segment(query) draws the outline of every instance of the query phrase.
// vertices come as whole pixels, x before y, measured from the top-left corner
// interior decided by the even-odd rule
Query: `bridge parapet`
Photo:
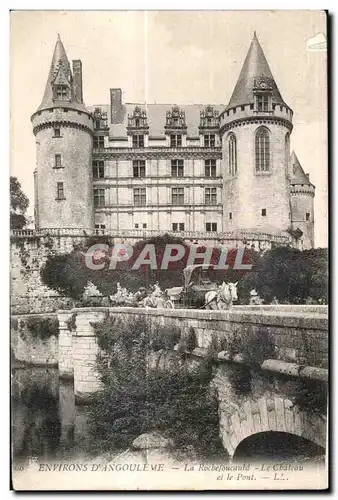
[[[74,389],[77,402],[85,401],[100,388],[100,381],[94,365],[99,350],[93,324],[111,316],[125,322],[147,319],[153,329],[157,326],[179,327],[182,340],[192,328],[196,339],[196,348],[186,353],[195,362],[201,357],[210,355],[210,349],[215,343],[220,346],[235,340],[237,344],[234,352],[222,350],[213,358],[216,364],[213,382],[218,397],[220,434],[224,446],[230,457],[234,457],[238,445],[244,440],[257,433],[268,432],[285,432],[309,440],[325,449],[326,439],[326,403],[328,347],[328,312],[326,306],[240,306],[228,311],[168,310],[129,308],[84,308],[58,312],[60,325],[59,352],[63,353],[62,363],[67,372],[73,365],[74,375]],[[258,343],[268,343],[272,346],[271,357],[257,361],[252,355]],[[66,345],[61,345],[65,339]]]
[[[195,335],[197,349],[195,355],[206,354],[213,342],[218,343],[220,352],[226,350],[223,345],[237,344],[234,351],[228,355],[227,361],[246,363],[245,359],[241,361],[239,354],[244,350],[249,354],[254,351],[259,343],[269,341],[272,349],[268,358],[260,360],[263,369],[285,373],[289,370],[289,375],[307,378],[324,379],[328,362],[328,316],[327,306],[239,306],[227,311],[219,311],[152,309],[131,308],[127,307],[115,308],[102,307],[73,309],[69,311],[59,311],[60,322],[64,324],[63,316],[70,313],[76,317],[76,327],[72,334],[73,350],[69,350],[68,341],[63,352],[68,352],[74,359],[65,362],[69,367],[71,363],[82,364],[79,372],[75,371],[74,388],[81,387],[80,394],[93,392],[97,388],[96,375],[91,375],[97,351],[97,345],[92,323],[100,320],[109,315],[124,321],[139,321],[143,316],[155,329],[157,325],[179,327],[182,337],[192,328]],[[87,373],[77,380],[76,373]],[[64,336],[60,334],[60,342]],[[271,359],[276,361],[271,363]]]

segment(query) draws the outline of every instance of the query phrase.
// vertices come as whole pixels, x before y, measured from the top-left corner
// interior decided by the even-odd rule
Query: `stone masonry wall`
[[[73,251],[73,245],[82,239],[69,236],[57,237],[46,237],[26,238],[13,238],[10,245],[11,255],[11,271],[10,275],[11,297],[11,310],[12,314],[46,313],[50,312],[54,312],[60,309],[70,309],[76,306],[76,302],[68,297],[62,297],[55,291],[49,288],[42,283],[40,272],[49,255],[54,254],[61,254]]]
[[[54,366],[58,364],[58,339],[54,335],[44,340],[40,338],[35,338],[29,330],[27,326],[27,323],[31,317],[37,318],[56,317],[56,314],[36,314],[32,315],[18,315],[11,318],[11,350],[13,358],[13,361],[35,365],[43,365]]]
[[[93,392],[99,388],[99,383],[95,368],[95,361],[98,349],[94,332],[91,323],[103,320],[108,314],[123,321],[133,320],[137,322],[141,316],[146,316],[154,328],[158,325],[179,327],[183,336],[187,334],[189,329],[193,328],[199,349],[208,349],[213,337],[224,339],[236,333],[239,337],[247,340],[250,336],[264,331],[269,334],[275,349],[274,362],[279,370],[278,362],[283,367],[286,361],[287,370],[293,369],[292,375],[298,374],[300,367],[311,367],[312,371],[326,372],[328,357],[328,327],[327,310],[326,306],[316,306],[311,314],[311,305],[304,313],[304,306],[298,307],[288,306],[288,313],[282,306],[280,310],[274,308],[268,309],[265,305],[262,310],[256,307],[244,306],[230,311],[168,310],[125,308],[91,308],[75,309],[68,313],[60,311],[58,315],[61,327],[60,334],[69,336],[71,332],[64,330],[65,315],[72,313],[76,315],[76,329],[72,334],[72,350],[67,346],[68,361],[62,361],[65,365],[74,367],[74,381],[75,393],[80,397]],[[271,363],[266,368],[271,368]]]

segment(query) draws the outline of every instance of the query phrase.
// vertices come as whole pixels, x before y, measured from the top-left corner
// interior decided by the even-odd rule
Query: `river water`
[[[90,451],[91,447],[85,406],[75,406],[74,390],[72,381],[60,379],[57,368],[26,367],[13,369],[12,380],[12,452],[14,464],[23,463],[60,460],[70,460],[75,461],[94,458]],[[284,433],[262,433],[254,435],[246,444],[243,440],[237,450],[236,455],[239,460],[264,458],[289,460],[293,461],[308,460],[322,461],[324,457],[324,450],[310,442]]]
[[[85,407],[75,405],[73,382],[59,378],[58,368],[50,368],[26,367],[13,369],[12,380],[12,453],[14,461],[68,459],[75,459],[90,455],[88,451],[90,447],[88,440],[88,427]]]

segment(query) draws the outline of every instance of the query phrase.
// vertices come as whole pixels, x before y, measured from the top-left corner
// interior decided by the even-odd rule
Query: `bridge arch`
[[[283,432],[270,431],[257,434],[252,435],[240,442],[235,451],[234,457],[236,460],[240,459],[244,460],[251,459],[258,460],[260,459],[264,461],[269,460],[280,460],[284,461],[291,460],[296,456],[298,460],[311,458],[322,459],[325,457],[325,449],[312,441],[300,436]]]
[[[273,431],[278,432],[282,432],[295,435],[306,439],[325,449],[326,443],[326,419],[324,416],[302,410],[289,399],[274,395],[267,395],[257,399],[248,399],[243,403],[238,405],[232,404],[233,411],[229,413],[220,411],[220,433],[224,448],[226,449],[230,457],[234,456],[236,449],[241,442],[247,438],[255,434]]]

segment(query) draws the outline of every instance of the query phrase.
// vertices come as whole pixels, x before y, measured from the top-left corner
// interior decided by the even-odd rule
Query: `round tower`
[[[309,174],[305,174],[303,169],[294,151],[293,150],[291,157],[291,186],[290,190],[291,200],[291,211],[292,227],[293,231],[299,232],[299,238],[301,242],[301,246],[305,249],[314,248],[314,205],[315,187],[310,181]]]
[[[32,116],[33,132],[36,138],[37,154],[37,161],[35,174],[35,219],[37,229],[60,229],[71,228],[92,230],[94,226],[94,217],[92,183],[92,143],[93,117],[82,102],[82,74],[81,61],[73,61],[74,79],[63,44],[58,36],[42,103]]]
[[[283,100],[255,33],[251,45],[229,103],[221,117],[220,131],[222,139],[223,187],[224,198],[223,206],[225,221],[224,227],[228,230],[244,230],[274,234],[281,234],[291,226],[290,201],[290,175],[289,168],[290,146],[290,134],[292,130],[292,111]]]

